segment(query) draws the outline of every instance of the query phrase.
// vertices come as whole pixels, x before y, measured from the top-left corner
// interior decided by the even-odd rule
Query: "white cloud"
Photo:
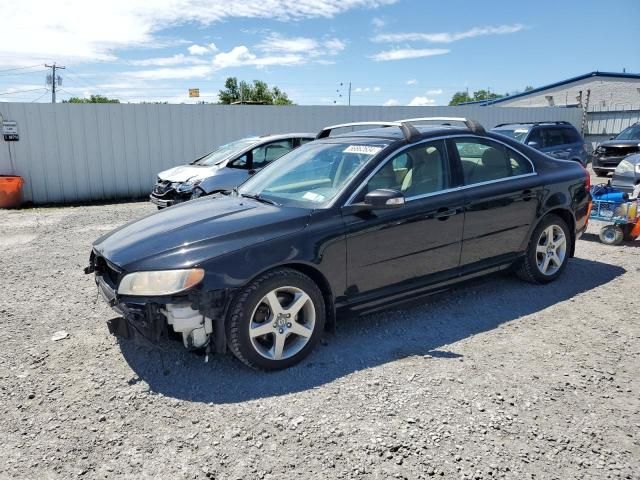
[[[392,99],[388,99],[387,101],[383,103],[383,106],[396,106],[400,105],[400,104],[399,100],[391,98]]]
[[[419,33],[402,33],[380,34],[371,39],[376,42],[398,42],[421,41],[436,43],[450,43],[464,39],[490,35],[498,35],[516,33],[526,28],[521,24],[515,24],[511,25],[490,26],[482,27],[475,27],[463,32]]]
[[[209,65],[196,65],[196,66],[164,68],[136,71],[123,72],[121,75],[126,78],[145,79],[151,80],[180,79],[203,78],[211,75],[213,68]]]
[[[321,40],[305,37],[285,37],[277,33],[271,33],[256,47],[260,50],[269,53],[279,53],[303,55],[307,57],[321,57],[326,55],[334,56],[346,48],[345,42],[337,38],[332,38]]]
[[[316,40],[309,38],[301,37],[287,38],[273,32],[258,45],[259,49],[266,52],[275,52],[300,53],[312,51],[318,48],[318,44]]]
[[[352,91],[355,93],[369,93],[374,92],[372,93],[377,93],[381,91],[381,87],[377,86],[373,86],[375,87],[357,87]]]
[[[262,67],[274,65],[278,65],[283,66],[300,64],[305,62],[304,56],[293,54],[270,55],[259,57],[253,53],[244,45],[234,47],[230,52],[221,52],[215,55],[212,63],[214,69],[218,70],[232,67],[251,66]]]
[[[191,55],[204,55],[211,52],[217,52],[218,48],[215,43],[211,43],[203,47],[202,45],[194,44],[188,47],[188,50]]]
[[[133,60],[129,62],[131,65],[140,66],[167,66],[189,64],[204,64],[208,63],[206,60],[198,58],[185,56],[184,54],[177,54],[170,57],[165,57],[151,58],[139,60]]]
[[[386,21],[383,19],[379,17],[374,17],[371,22],[374,27],[380,29],[378,28],[382,28],[386,25]]]
[[[246,0],[230,3],[226,0],[113,0],[106,2],[95,0],[66,0],[63,6],[54,2],[47,3],[40,0],[22,0],[12,4],[10,8],[3,8],[0,17],[0,30],[4,38],[11,38],[10,42],[0,42],[0,64],[20,65],[52,60],[71,63],[105,61],[115,61],[118,50],[144,46],[149,47],[159,44],[159,32],[176,25],[194,23],[206,26],[230,18],[253,18],[287,20],[299,20],[307,18],[330,18],[354,8],[373,8],[394,3],[398,0]]]
[[[431,56],[448,54],[451,51],[447,49],[419,49],[408,48],[404,49],[399,49],[383,51],[375,54],[369,57],[376,61],[384,61],[408,59],[427,57]]]
[[[324,46],[328,55],[336,55],[340,52],[345,49],[346,43],[340,39],[334,38],[328,40],[324,42]]]
[[[435,102],[435,100],[424,96],[416,96],[409,102],[408,106],[424,106],[433,105]]]
[[[443,90],[441,89],[431,89],[426,92],[427,95],[441,95],[443,92]]]
[[[411,79],[406,82],[407,85],[417,85],[418,83],[419,82],[415,79]]]

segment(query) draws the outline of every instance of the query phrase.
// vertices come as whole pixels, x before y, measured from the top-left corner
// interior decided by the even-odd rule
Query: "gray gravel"
[[[300,366],[272,374],[250,371],[230,356],[216,356],[205,365],[203,357],[183,351],[179,344],[169,344],[163,353],[110,337],[104,322],[114,315],[98,297],[92,278],[83,274],[92,241],[102,233],[153,210],[146,202],[111,205],[0,211],[0,313],[3,340],[0,355],[0,434],[4,453],[0,459],[1,478],[188,478],[201,479],[366,478],[556,478],[640,478],[640,247],[640,241],[613,248],[598,244],[594,228],[578,243],[577,254],[558,283],[537,288],[509,276],[492,276],[425,300],[420,305],[339,323],[337,335],[327,335],[319,348]]]

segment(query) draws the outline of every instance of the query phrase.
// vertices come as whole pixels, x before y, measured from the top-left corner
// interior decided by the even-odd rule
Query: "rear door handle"
[[[458,213],[458,209],[450,209],[446,207],[441,207],[443,208],[438,209],[436,215],[435,213],[435,218],[441,221],[445,221],[446,220],[450,217]]]
[[[527,189],[522,192],[522,197],[523,201],[529,201],[536,197],[535,196],[535,195],[531,190]]]

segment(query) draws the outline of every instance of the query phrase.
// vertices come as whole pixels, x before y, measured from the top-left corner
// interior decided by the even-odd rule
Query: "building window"
[[[554,99],[552,95],[548,95],[544,97],[547,101],[549,106],[555,106],[555,104]]]

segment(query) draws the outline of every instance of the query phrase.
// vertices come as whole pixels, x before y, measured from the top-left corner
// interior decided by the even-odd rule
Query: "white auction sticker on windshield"
[[[315,202],[321,202],[325,200],[325,196],[312,192],[309,191],[304,194],[302,198],[306,200],[309,200]]]
[[[344,150],[343,153],[352,153],[359,154],[374,155],[381,151],[383,147],[363,145],[351,145]]]

